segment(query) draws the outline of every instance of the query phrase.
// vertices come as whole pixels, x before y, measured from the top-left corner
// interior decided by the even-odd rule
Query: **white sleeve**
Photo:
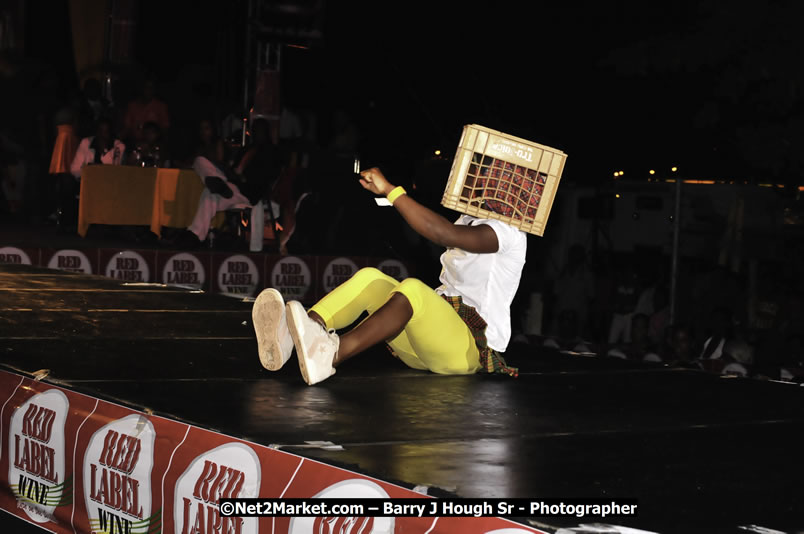
[[[506,253],[516,241],[519,231],[507,224],[501,221],[490,219],[481,221],[479,224],[484,224],[490,226],[495,232],[498,242],[498,252]]]

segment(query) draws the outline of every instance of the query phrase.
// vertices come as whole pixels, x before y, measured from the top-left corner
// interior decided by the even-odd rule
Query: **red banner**
[[[221,498],[253,497],[278,498],[429,498],[410,490],[320,462],[164,418],[153,416],[59,387],[0,371],[0,437],[0,508],[52,532],[68,534],[74,532],[203,534],[224,533],[410,533],[526,534],[540,532],[499,518],[394,518],[220,517],[217,502]]]

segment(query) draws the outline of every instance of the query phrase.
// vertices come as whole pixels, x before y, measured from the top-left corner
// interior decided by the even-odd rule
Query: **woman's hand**
[[[475,226],[455,225],[440,215],[417,202],[408,195],[403,195],[394,201],[394,207],[402,216],[412,229],[425,238],[438,245],[450,248],[459,248],[468,252],[481,253],[492,253],[498,251],[498,241],[495,231],[489,226],[484,224]],[[385,177],[379,169],[373,168],[360,173],[361,177],[360,182],[363,187],[373,193],[386,196],[395,188]]]
[[[360,173],[361,176],[360,183],[364,188],[378,195],[386,196],[396,187],[388,182],[388,181],[379,169],[375,167]]]

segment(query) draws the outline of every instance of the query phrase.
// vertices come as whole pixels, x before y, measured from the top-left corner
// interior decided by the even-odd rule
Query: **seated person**
[[[624,269],[619,273],[614,298],[614,308],[609,330],[608,343],[615,344],[619,342],[630,343],[631,339],[631,322],[637,303],[638,298],[640,294],[637,275],[631,265],[626,265]]]
[[[640,313],[635,313],[631,320],[631,342],[626,344],[619,345],[609,351],[609,355],[631,360],[642,361],[646,355],[657,352],[654,346],[650,339],[649,332],[649,319],[647,315]]]
[[[69,167],[70,173],[56,175],[60,181],[57,185],[58,193],[58,223],[71,230],[76,225],[78,209],[77,202],[81,173],[87,165],[101,164],[110,165],[120,165],[123,160],[125,149],[125,145],[114,137],[112,130],[112,123],[110,119],[103,118],[98,121],[96,128],[96,135],[84,138],[80,142]]]
[[[261,205],[261,201],[268,196],[270,190],[278,175],[278,164],[267,121],[259,120],[252,125],[253,145],[245,154],[235,169],[227,172],[224,165],[220,163],[216,164],[201,155],[195,158],[193,168],[204,182],[206,187],[202,193],[197,211],[193,221],[181,242],[181,246],[190,247],[199,244],[207,238],[211,222],[216,213],[230,209],[238,209]],[[252,228],[260,228],[263,224],[261,210],[252,210]]]
[[[143,134],[142,139],[131,152],[128,158],[128,165],[148,167],[168,167],[170,163],[166,148],[162,139],[162,135],[160,127],[154,122],[147,122],[143,127]]]
[[[695,358],[693,348],[693,336],[690,327],[685,324],[678,324],[670,326],[665,346],[662,352],[662,360],[674,366],[691,367],[695,365],[693,361]]]
[[[95,164],[120,165],[123,161],[125,150],[125,145],[113,136],[111,119],[103,118],[97,123],[96,135],[82,139],[71,164],[71,173],[76,179],[80,179],[81,172],[85,166]]]

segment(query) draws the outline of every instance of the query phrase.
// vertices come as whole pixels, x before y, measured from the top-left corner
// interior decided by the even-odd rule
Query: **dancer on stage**
[[[296,300],[285,305],[279,291],[268,288],[257,297],[252,313],[261,363],[269,370],[278,370],[288,361],[295,346],[302,376],[307,384],[312,385],[333,376],[337,365],[376,344],[386,341],[394,354],[410,367],[442,374],[470,374],[480,372],[506,373],[515,376],[518,370],[507,366],[499,354],[505,351],[511,337],[510,306],[518,287],[526,255],[526,234],[502,221],[462,215],[454,224],[409,197],[403,188],[393,186],[377,168],[361,172],[360,184],[372,193],[385,196],[414,230],[425,238],[448,249],[442,256],[441,286],[434,290],[412,277],[400,282],[373,268],[363,268],[307,311]],[[340,336],[334,332],[353,324],[364,311],[370,315],[353,329]],[[490,199],[477,199],[488,207],[496,204]]]

